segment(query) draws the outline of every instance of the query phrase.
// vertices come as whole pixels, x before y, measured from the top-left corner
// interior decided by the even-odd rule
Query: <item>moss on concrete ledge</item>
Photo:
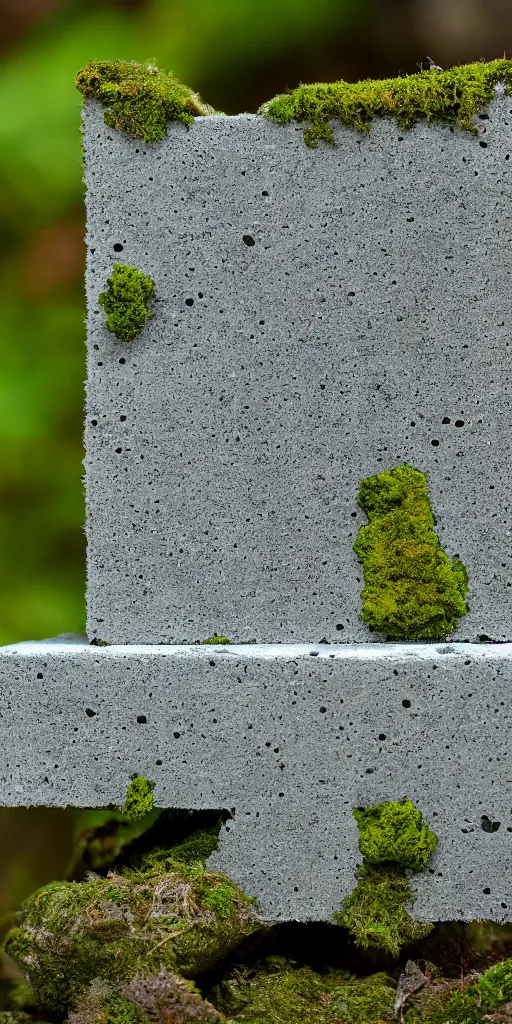
[[[367,808],[358,808],[353,811],[360,831],[359,847],[363,856],[363,864],[356,870],[357,886],[334,915],[334,920],[352,933],[357,944],[363,949],[376,948],[397,957],[402,948],[428,935],[433,925],[414,920],[408,912],[414,897],[405,869],[420,871],[424,869],[437,844],[437,837],[425,824],[421,814],[408,799],[401,802],[386,802]]]
[[[98,303],[104,308],[106,315],[106,324],[108,331],[114,334],[119,341],[130,342],[143,330],[146,320],[154,315],[148,310],[148,302],[153,296],[155,288],[154,283],[149,277],[133,266],[117,263],[113,266],[113,271],[107,282],[108,288],[98,296]]]
[[[93,61],[78,73],[75,84],[84,97],[98,99],[106,108],[104,118],[108,126],[134,137],[139,137],[148,143],[156,142],[166,136],[168,122],[178,121],[188,126],[193,122],[195,116],[215,113],[212,107],[204,103],[199,95],[183,84],[170,72],[165,72],[149,64],[117,61]]]
[[[386,470],[361,482],[358,502],[368,516],[369,524],[361,527],[353,549],[363,565],[365,585],[362,594],[362,617],[372,630],[385,634],[390,641],[436,641],[444,639],[456,629],[458,619],[469,610],[464,599],[467,589],[467,574],[461,561],[456,557],[451,561],[443,551],[434,529],[435,521],[430,505],[425,474],[405,464],[392,470]]]
[[[305,124],[304,137],[307,145],[316,146],[321,138],[333,144],[334,138],[330,121],[336,119],[346,126],[366,133],[376,117],[393,117],[401,129],[409,128],[421,120],[453,126],[475,133],[474,117],[493,100],[495,84],[504,82],[507,93],[512,93],[512,60],[497,60],[487,63],[475,63],[456,67],[445,71],[433,69],[406,76],[381,80],[366,80],[355,83],[342,81],[302,85],[263,104],[259,112],[282,125],[294,121]]]

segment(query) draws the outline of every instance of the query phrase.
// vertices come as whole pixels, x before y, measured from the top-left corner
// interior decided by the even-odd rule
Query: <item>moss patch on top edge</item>
[[[346,126],[364,133],[368,132],[375,117],[393,117],[401,129],[408,129],[420,120],[447,125],[457,125],[464,130],[477,133],[473,118],[493,100],[495,85],[503,81],[507,95],[512,93],[512,60],[503,59],[457,66],[445,71],[433,69],[397,78],[377,80],[368,79],[355,83],[342,81],[301,85],[287,94],[279,95],[261,106],[259,112],[276,123],[285,124],[294,121],[305,124],[304,139],[309,146],[315,147],[320,139],[332,144],[335,138],[329,121],[336,119]]]
[[[76,86],[85,98],[96,98],[106,107],[104,119],[108,126],[131,136],[141,138],[148,143],[158,142],[166,135],[168,122],[178,121],[188,126],[193,122],[195,116],[217,113],[212,107],[204,102],[198,94],[182,83],[170,72],[166,72],[150,64],[116,61],[93,61],[78,73],[75,82]]]
[[[456,629],[458,619],[467,613],[468,609],[465,599],[468,583],[465,567],[457,556],[451,560],[441,548],[440,541],[434,530],[435,520],[430,504],[425,473],[406,464],[362,480],[360,487],[358,503],[368,516],[369,524],[361,527],[353,547],[363,566],[365,585],[362,592],[362,618],[372,630],[384,634],[390,641],[442,641]]]

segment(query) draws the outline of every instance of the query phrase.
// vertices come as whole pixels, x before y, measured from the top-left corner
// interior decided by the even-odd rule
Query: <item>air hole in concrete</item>
[[[246,245],[250,247],[255,245],[255,241],[253,237],[247,234],[243,236],[243,241]]]
[[[137,718],[137,723],[140,724],[147,724],[147,717],[144,715],[138,715]]]
[[[339,631],[340,631],[344,629],[344,625],[340,623],[336,625],[336,630]]]
[[[185,301],[185,304],[190,307],[193,306],[194,302],[195,301],[191,298],[187,298]]]
[[[479,143],[479,145],[483,148],[487,148],[488,144],[484,140],[480,140]]]
[[[43,679],[43,673],[37,673],[36,679]]]
[[[439,442],[440,443],[438,439],[432,439],[431,442],[432,446],[436,447],[439,446]]]
[[[321,706],[320,709],[319,709],[322,714],[326,713],[327,709],[325,706]]]
[[[93,710],[89,708],[86,708],[86,715],[90,718],[95,717],[97,713]]]
[[[464,426],[464,421],[459,419],[455,421],[455,426],[460,428]]]
[[[451,421],[449,417],[445,416],[444,418],[443,416],[442,423],[445,424],[450,424]]]
[[[156,765],[161,766],[163,763],[163,761],[159,759],[156,761]]]
[[[378,737],[380,741],[383,741],[387,739],[386,734],[382,733]]]
[[[180,732],[176,731],[173,734],[174,738],[178,739],[179,737],[180,739]]]
[[[403,699],[405,700],[402,700],[402,706],[405,708],[410,708],[411,706],[411,701],[407,699]]]
[[[481,818],[481,827],[483,831],[489,833],[493,833],[498,831],[500,827],[500,821],[491,821],[488,816],[484,815]]]
[[[126,359],[123,357],[122,356],[119,360],[119,363],[122,365],[126,363]]]
[[[488,895],[491,893],[491,889],[488,887],[486,887],[482,890],[484,894]]]
[[[121,243],[115,243],[113,246],[113,248],[115,252],[119,252],[123,251],[124,247]]]

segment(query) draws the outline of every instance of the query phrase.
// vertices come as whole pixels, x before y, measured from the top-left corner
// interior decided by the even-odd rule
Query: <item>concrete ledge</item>
[[[327,919],[354,886],[354,868],[361,858],[351,807],[409,796],[441,840],[428,872],[415,878],[418,894],[416,913],[430,920],[487,918],[512,921],[512,762],[509,750],[512,721],[512,644],[362,645],[119,646],[100,648],[67,641],[20,644],[0,649],[0,803],[4,805],[56,805],[99,806],[122,801],[131,775],[137,771],[156,781],[155,798],[160,807],[227,808],[232,812],[212,861],[258,898],[268,919]],[[481,820],[494,822],[495,831],[484,831]]]

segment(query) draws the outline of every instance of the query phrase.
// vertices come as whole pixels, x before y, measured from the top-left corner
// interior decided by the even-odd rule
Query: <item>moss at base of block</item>
[[[335,118],[348,127],[367,133],[373,120],[378,117],[393,117],[401,129],[408,129],[420,120],[448,125],[456,125],[465,130],[475,133],[474,117],[493,100],[495,84],[503,81],[508,94],[512,93],[512,60],[496,60],[488,63],[476,63],[455,67],[446,71],[433,69],[406,76],[381,80],[366,80],[355,83],[342,81],[302,85],[287,94],[282,94],[263,104],[259,112],[282,125],[294,121],[305,124],[304,137],[307,144],[314,147],[321,138],[333,144],[334,138],[330,121]]]

